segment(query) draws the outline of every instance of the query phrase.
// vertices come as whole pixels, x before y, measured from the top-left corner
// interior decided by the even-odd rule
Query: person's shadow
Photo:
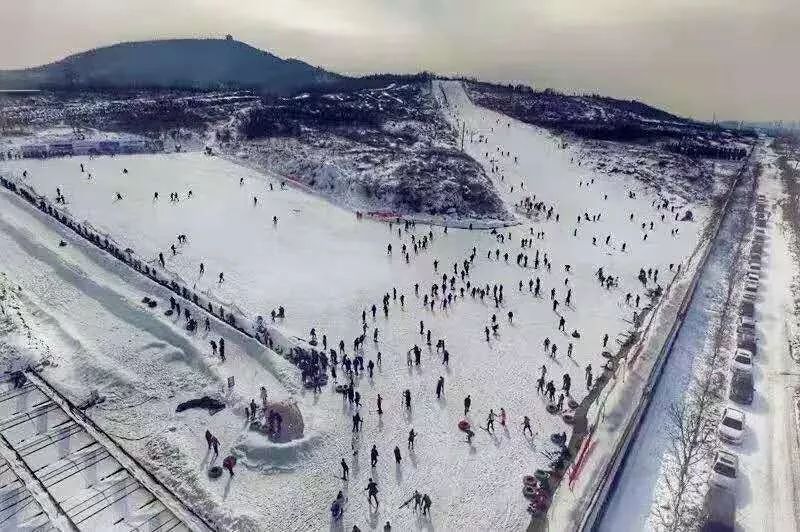
[[[223,500],[226,500],[229,494],[231,488],[233,475],[229,475],[228,481],[226,484],[223,496]]]

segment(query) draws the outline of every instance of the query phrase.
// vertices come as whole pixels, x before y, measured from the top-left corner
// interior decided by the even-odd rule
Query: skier
[[[409,389],[406,389],[403,393],[405,409],[407,410],[411,410],[411,394]]]
[[[436,389],[436,393],[437,399],[440,399],[443,392],[444,382],[444,377],[440,376],[437,382]]]
[[[467,416],[470,409],[471,403],[471,396],[469,395],[468,394],[464,400],[464,416]]]
[[[408,438],[408,443],[407,445],[410,450],[414,450],[414,442],[417,435],[413,428],[409,431]]]
[[[400,450],[398,446],[395,446],[394,450],[394,454],[397,466],[398,465],[399,465],[402,459]]]
[[[380,394],[378,394],[377,397],[377,412],[379,416],[382,415],[383,412],[382,407],[382,398]]]
[[[343,482],[348,480],[349,468],[344,458],[341,459],[342,474],[342,478]]]
[[[496,415],[493,410],[491,408],[487,418],[487,424],[486,428],[487,432],[491,429],[492,432],[494,432],[494,420],[496,416]]]
[[[501,426],[505,427],[506,425],[506,412],[505,410],[502,406],[500,409],[500,422]]]

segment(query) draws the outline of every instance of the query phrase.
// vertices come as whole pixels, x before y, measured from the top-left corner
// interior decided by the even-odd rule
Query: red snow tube
[[[467,431],[470,427],[470,423],[466,420],[460,420],[458,424],[458,428],[463,431]]]

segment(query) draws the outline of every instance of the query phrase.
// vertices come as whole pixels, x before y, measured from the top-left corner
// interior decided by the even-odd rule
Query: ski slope
[[[527,220],[503,231],[504,241],[488,231],[418,226],[408,231],[353,215],[301,190],[280,187],[281,177],[259,174],[217,158],[196,154],[10,161],[5,168],[53,200],[58,186],[70,212],[156,264],[159,251],[165,255],[166,268],[219,300],[236,304],[245,314],[266,316],[280,304],[286,307],[287,319],[276,326],[305,339],[312,327],[334,347],[341,338],[352,355],[352,339],[362,332],[361,313],[367,310],[365,361],[383,355],[374,377],[356,379],[362,398],[363,430],[355,440],[351,432],[351,407],[329,386],[317,397],[286,377],[286,366],[274,353],[244,349],[223,365],[201,348],[208,341],[200,333],[170,356],[180,364],[159,364],[155,387],[167,386],[172,370],[180,379],[182,396],[219,387],[229,375],[237,379],[236,393],[227,398],[230,407],[212,418],[199,411],[169,414],[169,393],[157,390],[155,404],[164,415],[142,419],[140,410],[128,420],[151,439],[128,444],[177,485],[189,504],[213,507],[220,529],[241,528],[244,515],[249,526],[265,529],[377,528],[389,520],[396,529],[521,529],[528,523],[527,502],[521,495],[521,477],[548,464],[549,434],[570,430],[559,418],[545,413],[546,400],[535,389],[542,364],[558,389],[565,372],[572,377],[572,397],[579,402],[585,395],[584,368],[590,363],[599,375],[603,335],[608,333],[611,350],[630,329],[635,306],[625,303],[625,293],[645,296],[638,269],[657,268],[662,285],[672,279],[669,263],[677,264],[695,248],[709,208],[669,196],[671,203],[693,211],[695,222],[675,222],[671,213],[652,206],[660,193],[624,179],[584,171],[549,133],[472,105],[457,82],[435,82],[447,116],[474,134],[464,149],[483,164],[510,208],[530,194],[554,208],[553,220]],[[243,408],[264,382],[275,395],[297,399],[305,421],[306,437],[288,444],[272,444],[244,428]],[[504,285],[504,302],[496,309],[491,298],[457,297],[447,309],[422,307],[422,295],[470,255],[474,246],[477,252],[468,279],[472,286]],[[219,437],[224,449],[238,456],[240,465],[232,482],[210,481],[204,473],[208,458],[202,434],[207,427]],[[508,412],[508,426],[491,434],[479,429],[470,445],[455,426],[463,415],[462,400],[471,394],[470,422],[483,425],[490,408]],[[84,261],[72,251],[59,251],[56,238],[73,238],[46,223],[24,237],[47,240],[48,260]],[[104,274],[95,261],[86,276],[112,290],[120,283],[136,283],[121,292],[129,299],[147,283],[123,279],[135,273]],[[19,230],[29,226],[29,209],[2,192],[4,223]],[[415,489],[431,495],[433,506],[430,520],[399,507]],[[435,341],[444,338],[451,356],[449,368],[419,333],[420,319]],[[331,523],[329,506],[340,488],[349,498],[343,522]],[[432,232],[432,245],[403,260],[401,246]],[[363,491],[369,476],[378,481],[380,508],[369,508]],[[406,298],[404,308],[392,298],[387,318],[381,312],[381,297],[395,289]],[[125,326],[155,327],[154,322],[126,309]],[[423,349],[422,366],[407,367],[406,352],[417,343]],[[619,278],[619,285],[609,290],[598,285],[597,268]],[[33,284],[45,267],[33,263],[16,270]],[[536,249],[548,255],[553,269],[531,266]],[[520,425],[523,415],[530,415],[536,437],[523,438]],[[541,343],[547,336],[559,346],[555,360],[545,355]],[[484,331],[496,313],[500,333],[486,341]],[[543,296],[536,298],[528,290],[528,281],[540,276]],[[433,390],[440,374],[445,377],[445,398],[437,401]],[[419,434],[414,452],[406,450],[406,437],[412,426]],[[339,481],[341,457],[350,465],[350,483]],[[375,443],[381,456],[375,469],[369,467],[369,450]],[[401,409],[401,392],[411,390],[413,410]],[[402,450],[403,463],[396,467],[391,456],[395,444]],[[376,394],[384,397],[384,415],[375,415]],[[529,268],[515,263],[519,252],[529,255]],[[560,302],[557,313],[551,309],[551,288]],[[133,364],[132,373],[151,371],[146,364]],[[566,318],[565,333],[557,331],[559,314]],[[533,238],[531,248],[520,248],[520,238]],[[584,212],[600,220],[575,222]],[[572,306],[563,304],[567,289],[572,289]],[[570,340],[575,344],[572,359],[565,357]],[[177,245],[178,234],[187,234],[187,244]],[[116,412],[115,421],[126,422],[125,412]],[[379,309],[375,320],[368,310],[373,303]],[[180,194],[179,202],[169,202],[171,191]],[[379,329],[378,343],[371,341],[374,327]],[[574,329],[582,334],[579,340],[567,336]],[[82,253],[98,253],[82,245]]]

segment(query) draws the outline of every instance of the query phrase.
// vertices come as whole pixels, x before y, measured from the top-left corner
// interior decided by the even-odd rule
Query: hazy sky
[[[296,57],[334,71],[357,74],[380,71],[416,72],[422,70],[470,75],[490,80],[523,82],[539,86],[641,99],[684,115],[759,120],[800,120],[800,0],[89,0],[4,0],[1,11],[4,21],[0,35],[0,69],[39,65],[88,48],[123,41],[173,37],[234,35],[238,39],[285,57]]]

